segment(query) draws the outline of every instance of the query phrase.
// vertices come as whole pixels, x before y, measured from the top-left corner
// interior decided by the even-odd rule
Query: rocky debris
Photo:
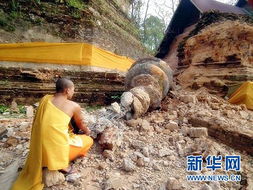
[[[131,127],[135,127],[136,129],[136,127],[141,125],[142,123],[142,119],[138,118],[139,119],[132,119],[127,121],[126,124]]]
[[[118,114],[120,114],[121,110],[120,105],[116,102],[115,102],[111,104],[111,107],[114,112]]]
[[[120,130],[114,127],[107,127],[103,132],[100,138],[99,139],[99,143],[103,148],[104,149],[112,150],[116,148],[116,147],[121,145],[122,141],[119,131]]]
[[[209,185],[205,183],[201,188],[200,190],[213,190]]]
[[[173,154],[173,153],[170,149],[166,148],[162,148],[164,149],[160,149],[158,154],[160,158],[161,157],[168,156]]]
[[[46,169],[43,170],[43,184],[44,182],[45,186],[50,187],[56,185],[62,184],[65,180],[65,178],[63,174],[58,171],[51,171],[46,168]]]
[[[25,106],[26,112],[26,116],[29,118],[33,117],[34,113],[34,111],[33,106],[27,106],[26,108]]]
[[[151,156],[150,155],[150,149],[148,147],[144,147],[142,150],[143,155],[147,157]]]
[[[197,103],[197,99],[195,95],[183,95],[179,97],[181,101],[183,101],[185,103],[191,103],[196,104]]]
[[[137,157],[136,164],[136,165],[140,167],[152,165],[151,160],[151,159],[147,157],[141,156],[142,157]]]
[[[170,177],[167,182],[166,189],[167,190],[181,190],[182,189],[182,185],[181,184],[176,178],[172,177]]]
[[[11,103],[10,110],[12,113],[19,113],[19,109],[17,104],[15,100],[14,99]]]
[[[68,182],[66,178],[62,184],[48,188],[44,190],[57,189],[71,189],[75,190],[84,189],[90,189],[94,190],[115,188],[130,189],[145,189],[149,190],[158,189],[159,184],[162,184],[159,188],[165,190],[167,185],[170,184],[167,188],[178,188],[177,184],[181,185],[179,189],[201,189],[204,183],[186,181],[185,177],[191,173],[186,171],[186,156],[191,155],[202,155],[204,159],[209,155],[241,155],[243,161],[241,163],[241,173],[243,177],[242,183],[230,182],[219,182],[215,183],[207,182],[207,185],[216,190],[221,189],[228,190],[233,189],[238,190],[251,184],[252,173],[253,173],[251,165],[252,157],[244,153],[236,150],[215,140],[219,135],[214,138],[205,135],[197,138],[189,136],[189,131],[198,127],[202,127],[209,129],[211,121],[215,124],[219,124],[215,131],[220,131],[220,129],[239,129],[242,134],[248,130],[248,136],[252,129],[251,122],[253,122],[253,114],[241,106],[234,106],[213,95],[207,94],[203,91],[197,91],[196,93],[181,90],[174,91],[175,97],[171,98],[167,97],[162,104],[163,108],[152,112],[148,112],[142,117],[135,120],[124,121],[122,118],[118,118],[110,108],[105,108],[91,113],[87,113],[87,125],[94,131],[100,127],[102,123],[105,127],[98,135],[99,138],[95,139],[94,144],[86,157],[77,159],[73,165],[81,176],[74,182]],[[0,139],[0,176],[4,169],[13,162],[13,158],[20,157],[24,163],[28,150],[32,118],[28,119],[10,119],[0,120],[0,126],[4,126],[9,132],[9,134]],[[104,132],[112,134],[108,137],[115,137],[114,135],[118,133],[121,138],[120,146],[114,144],[115,140],[109,141],[113,146],[113,150],[103,149],[98,142]],[[178,96],[193,94],[198,100],[196,104],[190,103],[184,103]],[[215,172],[204,169],[199,174],[210,175],[216,174],[223,175],[237,174],[232,171],[224,172],[220,170]],[[18,145],[13,145],[3,146],[11,136],[18,138]],[[219,110],[213,110],[210,104],[219,104]],[[232,117],[231,118],[224,112],[227,110],[235,110],[230,113]],[[151,131],[141,125],[147,126],[151,126],[155,129]],[[239,114],[239,110],[247,113]],[[231,139],[226,134],[226,139]],[[240,133],[236,133],[241,139]],[[172,177],[172,181],[167,179]],[[101,121],[97,118],[101,117]],[[195,118],[194,123],[192,118]],[[206,123],[203,121],[210,121]]]
[[[113,151],[109,150],[104,150],[102,154],[105,158],[111,160],[109,161],[114,161],[115,160],[114,156]]]
[[[212,189],[213,190],[221,190],[221,187],[219,182],[213,181],[209,183],[209,185]]]
[[[153,128],[147,120],[142,120],[141,126],[140,129],[141,131],[146,132],[153,131]]]
[[[125,171],[130,172],[132,172],[136,170],[136,166],[135,165],[132,161],[132,160],[128,158],[124,158],[123,161],[122,169]]]
[[[0,127],[0,139],[1,139],[7,134],[8,130],[4,127],[2,127],[4,126]]]
[[[108,180],[105,182],[104,187],[103,189],[106,190],[116,189],[114,190],[123,189],[121,190],[126,189],[126,185],[124,185],[128,182],[126,180],[123,176],[119,175],[121,174],[117,172],[115,173],[110,175]]]
[[[12,137],[12,136],[8,138],[4,146],[6,147],[15,146],[17,145],[19,141],[18,140],[16,137]]]
[[[169,129],[167,130],[172,131],[178,130],[179,126],[178,128],[178,123],[177,123],[173,121],[170,121],[165,125],[165,129]]]
[[[66,176],[65,180],[72,183],[77,182],[77,180],[82,176],[78,173],[72,173],[74,174],[70,174]]]
[[[27,128],[28,130],[31,124],[30,122],[24,122],[20,123],[20,124],[19,128],[21,132],[26,132],[27,130]]]
[[[189,135],[191,136],[189,137],[200,138],[198,137],[208,136],[208,132],[207,128],[201,127],[202,128],[198,127],[200,128],[190,128],[188,131]]]

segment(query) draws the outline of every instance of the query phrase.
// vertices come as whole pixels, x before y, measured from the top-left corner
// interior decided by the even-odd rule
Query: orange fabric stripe
[[[90,137],[86,135],[80,135],[80,136],[82,139],[83,143],[83,147],[78,147],[71,145],[70,146],[69,156],[69,160],[72,161],[79,157],[85,156],[89,150],[90,148],[93,144],[93,139]]]

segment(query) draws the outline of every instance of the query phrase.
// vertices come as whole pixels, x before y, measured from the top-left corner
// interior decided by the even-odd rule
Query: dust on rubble
[[[193,92],[181,90],[170,92],[173,97],[167,96],[163,102],[160,110],[149,112],[141,118],[126,121],[120,118],[117,119],[118,123],[113,123],[112,119],[104,118],[101,125],[96,130],[92,129],[94,137],[100,136],[103,131],[113,126],[117,128],[109,134],[114,137],[117,136],[117,141],[111,143],[110,150],[102,150],[107,147],[101,146],[97,140],[86,158],[75,160],[74,167],[79,171],[80,177],[72,182],[63,181],[62,184],[44,188],[53,190],[68,189],[85,189],[89,190],[104,189],[143,189],[152,190],[157,189],[161,190],[180,189],[211,189],[215,190],[222,189],[226,190],[233,189],[252,189],[253,161],[253,157],[245,152],[238,150],[224,144],[225,143],[207,135],[208,131],[207,126],[203,126],[196,128],[190,121],[193,116],[203,120],[208,119],[216,123],[221,127],[228,128],[236,132],[252,134],[253,113],[244,106],[231,105],[224,100],[216,96],[208,94],[204,89]],[[242,177],[241,183],[231,182],[187,182],[186,177],[190,173],[186,171],[186,155],[201,155],[205,158],[209,155],[241,155],[241,170],[239,173]],[[0,120],[0,179],[5,173],[5,169],[13,164],[15,160],[19,159],[19,167],[22,167],[28,152],[32,118],[7,118]],[[96,122],[96,116],[101,117],[105,112],[104,108],[95,112],[85,114],[88,124]],[[211,175],[213,174],[222,175],[236,174],[232,171],[226,171],[219,169],[214,172],[204,169],[196,174]],[[102,127],[103,123],[108,126]]]

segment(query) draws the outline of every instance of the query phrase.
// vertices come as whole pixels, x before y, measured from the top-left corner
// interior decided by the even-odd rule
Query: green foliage
[[[110,97],[113,99],[117,99],[121,97],[120,95],[114,95]]]
[[[4,105],[0,104],[0,114],[2,114],[7,111],[8,111],[8,107]]]
[[[19,1],[17,0],[11,0],[10,5],[12,11],[18,11],[20,7]]]
[[[72,10],[71,13],[71,14],[74,18],[79,19],[81,18],[81,14],[79,10],[75,9],[76,10]]]
[[[84,7],[84,3],[80,0],[68,0],[66,1],[68,6],[73,7],[79,9],[83,9]]]
[[[21,105],[18,105],[19,113],[24,114],[26,114],[26,111],[25,106]]]
[[[165,23],[159,18],[151,15],[146,20],[144,24],[143,22],[143,30],[141,31],[142,41],[144,45],[147,49],[153,53],[155,53],[155,52],[157,49],[164,36],[164,32],[166,27]],[[145,23],[145,27],[144,25]]]
[[[1,28],[9,32],[11,32],[15,30],[15,29],[12,24],[12,16],[14,15],[10,16],[7,14],[5,14],[0,8],[0,28]]]

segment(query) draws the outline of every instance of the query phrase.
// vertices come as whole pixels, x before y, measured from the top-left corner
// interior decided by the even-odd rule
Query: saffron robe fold
[[[70,144],[69,146],[70,139],[68,131],[68,126],[71,118],[65,113],[52,104],[51,100],[53,95],[45,95],[41,100],[34,119],[32,128],[30,146],[30,151],[25,165],[18,178],[12,186],[12,190],[39,190],[43,189],[42,176],[42,168],[46,167],[50,170],[57,170],[67,168],[69,164],[69,156]]]

